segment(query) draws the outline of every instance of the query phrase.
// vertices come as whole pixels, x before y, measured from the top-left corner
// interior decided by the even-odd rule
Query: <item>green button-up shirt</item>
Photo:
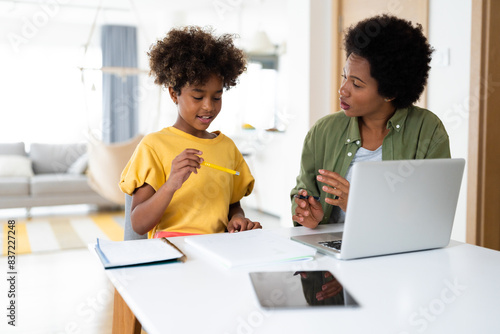
[[[348,117],[341,111],[322,118],[312,127],[305,138],[302,153],[300,173],[297,178],[296,186],[291,190],[292,208],[293,215],[296,207],[293,197],[301,189],[307,190],[309,195],[320,196],[325,218],[319,224],[331,223],[335,222],[335,218],[331,219],[333,206],[324,202],[325,196],[333,197],[321,190],[323,184],[315,180],[319,169],[324,169],[336,172],[345,177],[349,166],[357,151],[362,145],[357,117]],[[434,114],[428,110],[414,106],[397,110],[387,123],[389,132],[383,140],[382,149],[382,160],[390,160],[424,159],[441,158],[450,158],[449,137],[440,119]],[[336,206],[334,210],[340,210]]]

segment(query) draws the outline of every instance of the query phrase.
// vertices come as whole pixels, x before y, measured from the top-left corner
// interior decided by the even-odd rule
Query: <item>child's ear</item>
[[[178,104],[178,95],[173,88],[174,87],[169,86],[168,88],[169,94],[172,100],[175,104]]]

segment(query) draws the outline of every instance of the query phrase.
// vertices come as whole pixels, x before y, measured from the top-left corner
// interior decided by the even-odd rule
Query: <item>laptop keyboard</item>
[[[341,246],[342,240],[335,240],[331,241],[327,241],[317,242],[321,245],[330,248],[335,249],[339,251],[341,250]]]

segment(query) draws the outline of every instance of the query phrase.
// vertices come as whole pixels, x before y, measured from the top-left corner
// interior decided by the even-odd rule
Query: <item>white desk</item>
[[[107,275],[148,334],[169,333],[221,333],[225,334],[242,333],[379,333],[390,334],[423,333],[500,333],[500,252],[466,244],[452,242],[447,248],[420,252],[346,261],[341,261],[327,256],[317,255],[316,260],[240,269],[226,269],[200,254],[180,237],[171,240],[189,257],[185,263],[180,263],[107,270]],[[359,303],[361,307],[350,309],[332,308],[285,311],[281,310],[265,311],[259,307],[248,275],[248,271],[313,270],[330,270]],[[321,226],[314,231],[300,227],[272,231],[285,235],[337,231],[343,226]]]

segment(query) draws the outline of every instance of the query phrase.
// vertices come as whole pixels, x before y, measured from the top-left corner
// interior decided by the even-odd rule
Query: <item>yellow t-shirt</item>
[[[232,140],[216,130],[217,137],[212,139],[204,139],[193,136],[173,127],[168,127],[157,132],[146,135],[136,149],[123,171],[121,176],[120,187],[123,192],[132,195],[136,188],[140,187],[145,183],[150,184],[156,192],[166,181],[170,173],[172,160],[184,150],[190,148],[202,151],[201,157],[208,162],[241,172],[238,176],[204,166],[199,169],[197,174],[192,173],[189,177],[175,193],[161,220],[147,235],[151,238],[158,231],[162,231],[205,234],[210,233],[224,232],[228,222],[229,205],[238,202],[242,197],[250,194],[254,184],[254,179],[243,157]]]

